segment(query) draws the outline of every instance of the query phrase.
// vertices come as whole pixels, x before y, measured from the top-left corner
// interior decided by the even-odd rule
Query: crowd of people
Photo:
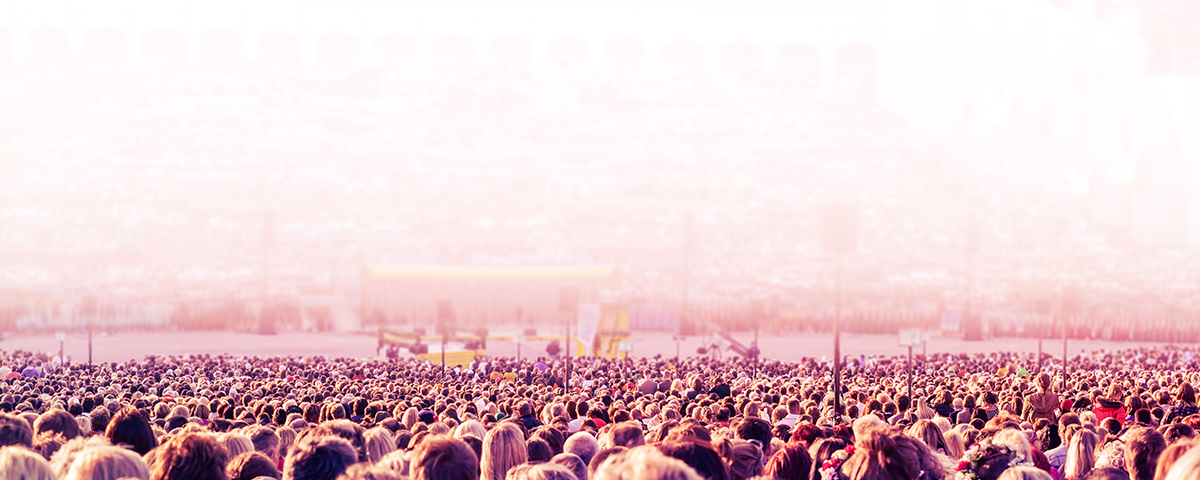
[[[418,479],[441,480],[732,480],[1095,479],[1182,480],[1200,476],[1200,448],[1193,448],[1200,417],[1195,398],[1200,356],[1194,348],[1146,347],[1119,351],[1101,351],[1072,360],[1065,373],[1055,364],[1037,372],[1032,356],[1013,354],[948,354],[925,357],[911,380],[900,358],[875,357],[849,362],[836,395],[830,365],[814,359],[794,363],[702,358],[573,359],[568,380],[565,359],[479,358],[467,365],[449,368],[414,359],[254,358],[224,356],[153,357],[122,363],[60,365],[44,353],[2,352],[0,392],[0,480],[87,480]]]

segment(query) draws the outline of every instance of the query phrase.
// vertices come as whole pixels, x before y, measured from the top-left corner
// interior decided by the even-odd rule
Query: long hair
[[[1086,430],[1081,430],[1073,436],[1068,447],[1066,462],[1062,472],[1064,480],[1078,480],[1082,478],[1095,468],[1095,450],[1099,439],[1096,435]]]
[[[0,472],[4,472],[7,478],[12,478],[28,480],[57,480],[57,476],[45,458],[29,449],[17,446],[0,447]]]
[[[161,448],[157,450],[151,473],[152,480],[226,480],[225,467],[229,459],[228,451],[210,434],[185,432],[164,443]]]
[[[505,480],[508,470],[515,466],[526,463],[528,459],[525,443],[522,432],[517,426],[507,422],[503,422],[495,426],[484,438],[481,465],[482,473],[481,478],[485,480]]]
[[[367,430],[364,434],[365,448],[368,461],[373,464],[396,449],[394,441],[390,433],[386,428],[381,427],[378,427]]]
[[[769,459],[764,472],[766,476],[786,480],[806,480],[810,479],[813,462],[807,450],[798,444],[787,444],[781,448]]]
[[[932,450],[945,454],[949,454],[944,437],[940,429],[932,420],[922,419],[910,426],[905,433],[909,436],[922,441],[928,447]]]
[[[132,407],[125,407],[114,416],[108,424],[105,435],[113,445],[128,445],[140,455],[144,455],[158,446],[158,441],[154,434],[149,422],[140,411]]]

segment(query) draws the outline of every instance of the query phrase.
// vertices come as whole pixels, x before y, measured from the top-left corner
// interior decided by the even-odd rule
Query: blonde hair
[[[121,478],[136,478],[142,480],[149,480],[149,470],[147,465],[140,456],[133,452],[120,447],[108,446],[88,448],[78,455],[70,467],[70,471],[62,480],[117,480]]]
[[[437,422],[430,425],[428,430],[431,435],[445,435],[450,434],[452,430],[450,426],[445,423],[441,422]]]
[[[288,452],[295,441],[297,434],[295,430],[289,427],[282,427],[275,431],[279,439],[279,444],[278,451],[280,458],[286,458]]]
[[[998,432],[992,439],[993,444],[1006,446],[1017,451],[1027,459],[1031,457],[1031,445],[1025,432],[1021,430],[1013,428],[1009,428]]]
[[[1085,429],[1080,429],[1071,439],[1068,447],[1066,460],[1062,470],[1062,476],[1064,480],[1077,480],[1082,478],[1095,467],[1095,450],[1099,439],[1096,435]]]
[[[20,446],[0,447],[0,472],[4,472],[5,478],[10,478],[26,480],[59,480],[48,461],[39,454]]]
[[[1015,466],[1007,469],[999,476],[998,480],[1052,480],[1052,476],[1044,471],[1035,467],[1025,466]]]
[[[242,453],[255,451],[254,445],[250,438],[243,434],[237,433],[227,433],[219,435],[218,439],[219,443],[229,452],[229,457],[232,458]]]
[[[364,435],[365,448],[368,462],[373,464],[377,462],[385,456],[396,449],[395,443],[390,432],[385,428],[377,427],[367,430]]]
[[[594,480],[703,480],[693,469],[681,460],[665,456],[654,446],[641,446],[627,451],[609,456],[596,470]]]
[[[401,423],[406,427],[404,428],[411,430],[418,420],[418,410],[414,407],[409,407],[403,414]]]
[[[482,440],[486,436],[487,432],[486,428],[478,421],[474,420],[467,420],[461,424],[456,428],[453,436],[456,438],[461,438],[465,436],[474,436]]]
[[[527,462],[528,456],[522,432],[517,426],[511,423],[500,423],[487,433],[483,440],[481,464],[481,480],[505,480],[508,471],[513,467]]]

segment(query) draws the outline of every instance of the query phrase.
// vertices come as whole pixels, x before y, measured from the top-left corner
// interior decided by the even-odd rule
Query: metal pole
[[[833,321],[833,343],[834,355],[833,364],[834,416],[839,422],[841,417],[840,412],[841,407],[840,394],[841,359],[840,350],[840,315],[842,260],[839,255],[836,261],[835,282],[835,313]]]
[[[65,341],[60,339],[60,354],[59,358],[60,362],[59,368],[65,368],[66,364],[64,352],[64,345]]]
[[[93,328],[89,325],[88,332],[88,362],[89,368],[92,364],[93,350],[92,346],[93,332]]]
[[[566,354],[565,361],[565,370],[566,374],[563,383],[564,393],[569,393],[569,386],[571,375],[571,347],[570,349],[571,341],[571,316],[569,312],[566,316],[566,327],[565,350]]]
[[[913,392],[913,347],[910,345],[908,348],[908,368],[907,381],[908,395],[912,404],[915,404],[915,398]]]

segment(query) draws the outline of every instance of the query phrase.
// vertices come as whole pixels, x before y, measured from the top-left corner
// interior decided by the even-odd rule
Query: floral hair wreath
[[[984,459],[988,450],[999,452],[1009,457],[1008,467],[1033,465],[1022,453],[1006,445],[1000,444],[993,444],[990,440],[986,440],[981,443],[972,444],[964,454],[956,469],[955,480],[976,480],[980,478],[977,473],[980,466],[980,461]]]
[[[840,450],[834,452],[829,459],[822,464],[819,470],[822,480],[838,480],[841,478],[840,471],[840,467],[849,456],[853,454],[856,448],[855,445],[851,444]]]

